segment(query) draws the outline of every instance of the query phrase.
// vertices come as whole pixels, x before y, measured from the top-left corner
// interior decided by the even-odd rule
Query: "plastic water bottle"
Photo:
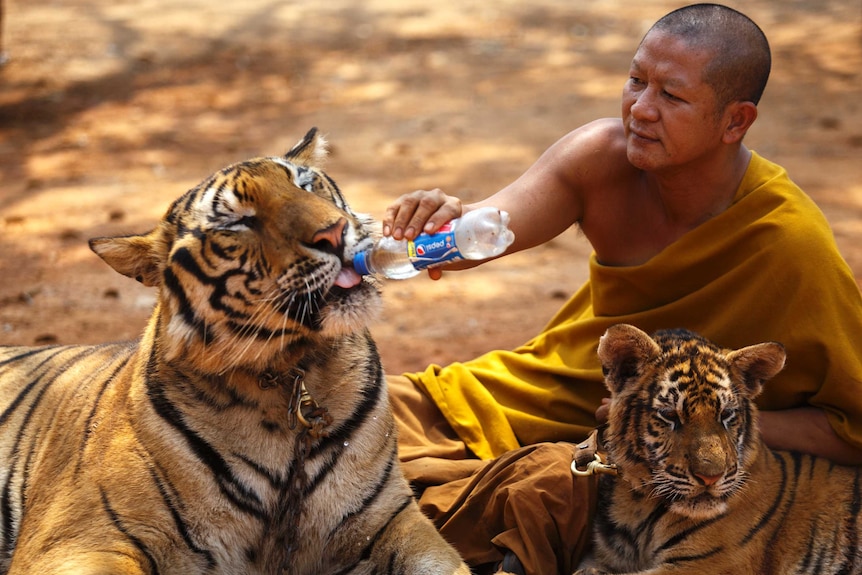
[[[492,207],[484,207],[467,213],[460,218],[451,220],[433,234],[422,233],[414,240],[396,240],[391,237],[383,237],[370,249],[355,256],[353,262],[355,270],[361,275],[373,274],[392,279],[405,279],[415,276],[423,270],[466,259],[475,260],[487,259],[502,254],[514,240],[514,233],[508,229],[509,219],[508,213]]]

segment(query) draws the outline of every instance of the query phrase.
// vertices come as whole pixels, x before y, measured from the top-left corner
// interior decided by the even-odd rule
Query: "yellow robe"
[[[754,154],[730,209],[691,231],[641,266],[603,267],[593,255],[590,261],[590,278],[561,309],[539,335],[513,351],[493,351],[468,362],[443,367],[432,365],[422,373],[404,374],[431,395],[453,428],[477,456],[486,460],[516,447],[542,441],[579,440],[595,425],[594,413],[606,392],[596,354],[598,338],[614,323],[631,323],[649,332],[664,328],[684,327],[698,332],[722,346],[736,348],[764,341],[780,341],[789,352],[786,369],[766,385],[758,403],[762,409],[774,410],[809,405],[823,408],[837,434],[851,443],[862,447],[862,297],[851,271],[839,253],[827,221],[815,204],[790,180],[783,168]]]

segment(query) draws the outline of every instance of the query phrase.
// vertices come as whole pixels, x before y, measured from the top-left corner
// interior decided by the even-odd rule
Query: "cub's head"
[[[167,346],[174,355],[205,354],[208,362],[223,362],[233,367],[262,368],[296,342],[335,336],[363,329],[379,308],[380,295],[375,285],[359,277],[350,264],[355,253],[369,247],[373,241],[362,219],[352,212],[334,182],[317,167],[326,153],[324,139],[313,129],[283,157],[260,158],[232,165],[211,176],[175,201],[155,229],[144,235],[92,239],[91,248],[117,271],[161,290],[155,317],[161,338],[168,338]]]
[[[611,401],[606,439],[609,455],[620,468],[623,476],[637,491],[666,500],[672,511],[693,518],[709,518],[725,511],[728,500],[744,485],[746,469],[756,456],[760,445],[756,409],[752,400],[760,393],[763,383],[783,369],[786,355],[783,346],[777,343],[763,343],[732,351],[721,349],[696,334],[684,330],[660,331],[653,338],[629,324],[610,327],[600,341],[598,351]]]

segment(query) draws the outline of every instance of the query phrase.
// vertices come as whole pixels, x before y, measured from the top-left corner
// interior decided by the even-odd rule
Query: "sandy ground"
[[[635,46],[650,23],[680,3],[655,0],[435,0],[224,1],[194,0],[7,0],[4,42],[11,59],[0,72],[0,344],[97,342],[138,336],[154,303],[154,293],[113,272],[86,248],[88,237],[148,231],[173,199],[221,166],[253,156],[281,154],[311,126],[318,126],[333,144],[329,170],[357,210],[380,216],[393,197],[416,188],[440,187],[468,200],[489,194],[517,176],[563,133],[598,116],[617,116],[619,95]],[[733,0],[764,27],[774,50],[774,72],[748,145],[783,165],[826,211],[841,248],[858,277],[862,278],[862,9],[858,0]],[[374,329],[389,372],[469,358],[491,348],[516,346],[534,334],[586,277],[587,242],[573,230],[540,248],[434,283],[422,277],[385,286],[386,312]]]

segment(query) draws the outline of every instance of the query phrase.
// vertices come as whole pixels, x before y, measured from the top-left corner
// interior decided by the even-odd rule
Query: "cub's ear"
[[[89,241],[90,248],[116,271],[151,287],[161,284],[162,278],[162,271],[165,264],[167,251],[158,228],[147,234],[118,237],[108,237],[94,238]]]
[[[751,400],[761,393],[764,383],[776,375],[783,369],[786,359],[786,351],[782,344],[775,342],[766,342],[742,348],[728,353],[727,358],[733,372],[733,381],[741,383],[741,392]]]
[[[610,327],[600,339],[598,347],[598,354],[605,377],[605,384],[612,394],[621,392],[625,387],[628,381],[639,373],[644,363],[658,356],[661,352],[657,343],[646,333],[631,325],[619,324]]]
[[[285,155],[285,159],[295,164],[314,167],[319,167],[324,161],[328,154],[327,141],[318,131],[316,127],[312,127],[300,141],[291,148]]]

